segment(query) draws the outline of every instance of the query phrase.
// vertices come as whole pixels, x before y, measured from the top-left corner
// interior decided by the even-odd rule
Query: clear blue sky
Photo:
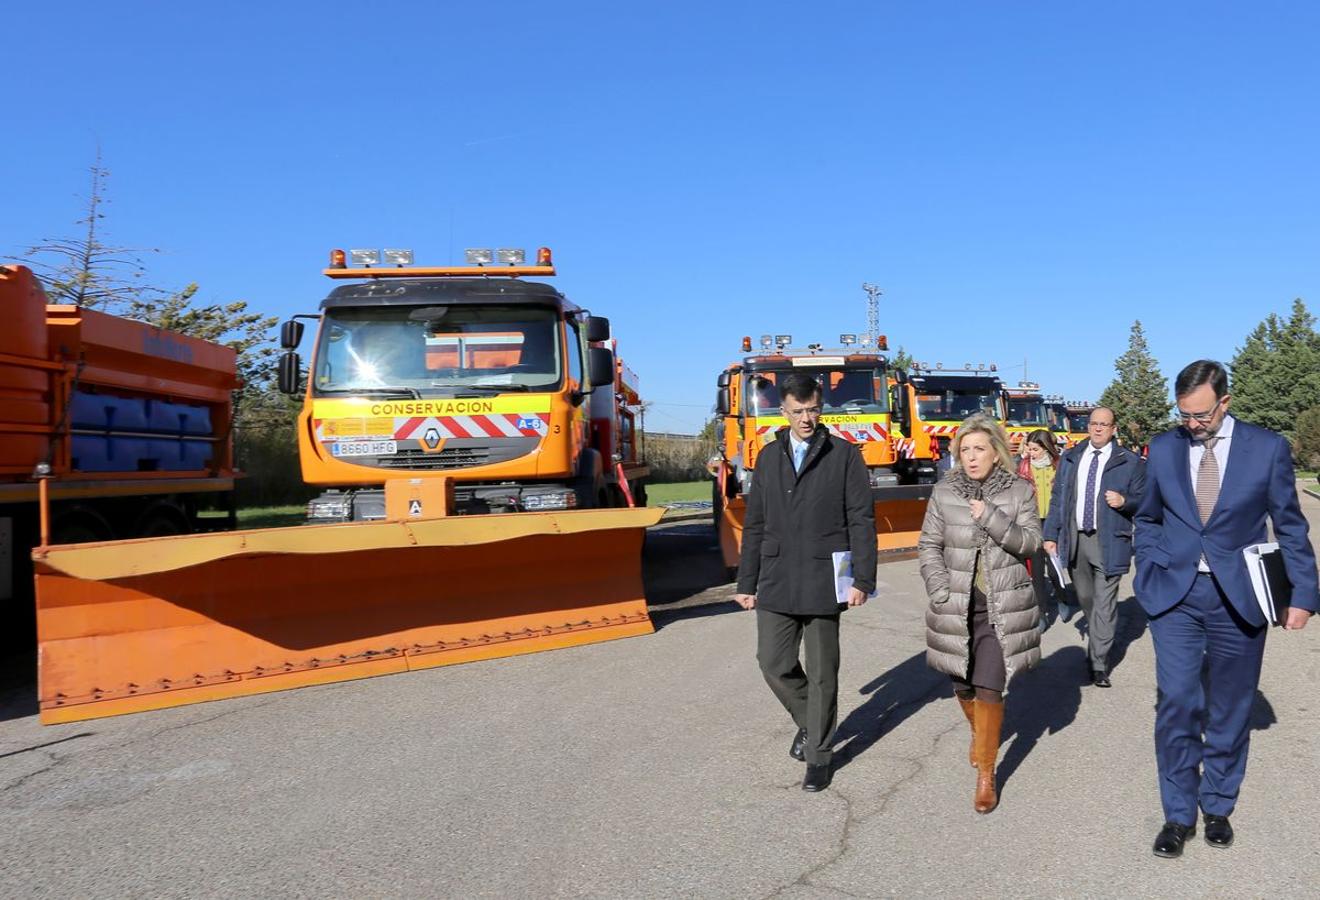
[[[864,280],[882,286],[881,330],[921,358],[955,364],[994,360],[1016,381],[1022,366],[1049,391],[1093,399],[1107,383],[1138,317],[1167,376],[1199,355],[1226,359],[1265,314],[1320,297],[1320,55],[1320,4],[1305,2],[924,3],[760,3],[240,3],[206,7],[158,2],[24,4],[8,10],[0,79],[9,102],[0,158],[0,256],[15,256],[44,237],[71,234],[97,141],[111,174],[105,235],[115,243],[162,248],[147,260],[153,282],[173,288],[197,280],[204,301],[243,300],[274,315],[313,311],[331,284],[318,274],[330,247],[413,246],[421,263],[452,262],[465,246],[553,246],[561,274],[555,282],[577,302],[613,319],[621,353],[642,378],[652,430],[695,431],[709,414],[716,376],[745,335],[787,331],[803,342],[865,329]]]

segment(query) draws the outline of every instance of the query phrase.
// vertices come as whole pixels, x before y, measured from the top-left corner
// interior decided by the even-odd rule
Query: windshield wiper
[[[423,399],[420,391],[415,388],[404,386],[385,386],[381,387],[349,388],[319,389],[320,394],[341,394],[379,396],[395,396],[399,395],[415,399]]]
[[[445,383],[431,382],[431,388],[446,388],[458,391],[472,390],[479,391],[500,392],[527,391],[531,389],[526,385],[512,383],[506,384],[460,383]]]
[[[467,385],[474,388],[501,391],[521,391],[525,392],[530,390],[529,386],[521,383],[499,384],[479,384]]]

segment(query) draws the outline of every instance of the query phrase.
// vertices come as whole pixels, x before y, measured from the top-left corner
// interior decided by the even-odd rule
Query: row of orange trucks
[[[717,378],[717,455],[711,460],[713,517],[726,567],[732,569],[738,562],[745,502],[758,456],[787,423],[780,410],[779,381],[794,371],[812,376],[822,387],[822,424],[834,434],[857,445],[867,465],[873,494],[878,549],[897,554],[914,550],[931,488],[952,462],[949,445],[961,422],[969,415],[982,412],[1003,423],[1015,454],[1028,434],[1041,428],[1051,432],[1060,447],[1069,447],[1086,436],[1086,421],[1093,406],[1043,394],[1038,383],[1024,381],[1009,387],[1000,380],[995,365],[947,369],[942,365],[913,364],[909,370],[891,364],[886,335],[859,343],[857,334],[840,335],[838,348],[828,349],[821,343],[794,348],[791,334],[764,335],[755,349],[750,335],[741,340],[742,357],[727,366]]]
[[[644,535],[664,512],[646,505],[647,468],[638,377],[620,360],[610,323],[540,279],[556,274],[550,251],[542,247],[531,264],[520,250],[472,250],[465,266],[417,267],[408,250],[334,250],[324,274],[336,284],[316,307],[281,324],[278,386],[302,402],[294,433],[304,483],[317,489],[302,526],[237,530],[234,390],[241,384],[235,350],[91,309],[49,303],[37,278],[22,265],[0,271],[0,531],[0,606],[8,634],[38,649],[38,708],[42,723],[66,722],[577,645],[652,632],[640,571]],[[861,447],[875,493],[880,548],[910,549],[957,423],[970,412],[991,411],[1020,434],[1055,423],[1062,407],[1027,386],[1006,390],[992,371],[901,370],[850,335],[837,352],[814,345],[797,351],[785,334],[767,338],[719,375],[720,456],[714,466],[716,513],[727,563],[736,565],[742,504],[758,454],[780,426],[776,381],[791,370],[814,373],[825,389],[825,424]]]

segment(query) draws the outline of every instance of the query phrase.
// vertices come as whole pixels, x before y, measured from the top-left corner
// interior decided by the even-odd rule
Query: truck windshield
[[[756,416],[780,416],[781,397],[778,388],[779,381],[796,371],[813,376],[822,387],[822,409],[824,414],[877,414],[889,411],[887,391],[875,392],[876,378],[883,380],[884,371],[873,368],[811,368],[795,367],[791,369],[753,372],[748,377],[749,414]]]
[[[998,397],[995,393],[981,393],[946,390],[941,392],[918,394],[917,401],[918,415],[924,421],[960,421],[975,413],[983,413],[995,419],[999,418]]]
[[[1048,408],[1049,427],[1052,431],[1059,432],[1063,432],[1067,430],[1068,421],[1066,409],[1061,404],[1050,404]]]
[[[1007,422],[1012,425],[1031,425],[1043,427],[1048,427],[1048,423],[1044,401],[1040,398],[1010,398],[1008,400],[1008,411]]]
[[[394,390],[408,396],[439,397],[475,391],[493,393],[504,391],[552,390],[560,386],[562,367],[557,313],[552,309],[521,306],[462,306],[419,309],[408,307],[335,309],[326,312],[314,361],[314,386],[317,393],[384,392]]]
[[[1089,423],[1090,411],[1086,412],[1068,412],[1068,431],[1076,433],[1087,432],[1089,428]]]

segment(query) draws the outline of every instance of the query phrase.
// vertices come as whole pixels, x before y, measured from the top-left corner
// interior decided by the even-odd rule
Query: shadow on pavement
[[[839,769],[864,752],[927,704],[939,699],[953,697],[949,678],[929,668],[926,663],[926,653],[923,649],[863,686],[858,693],[871,695],[863,705],[853,710],[837,728],[833,740],[835,769]]]
[[[11,651],[0,658],[0,722],[35,715],[38,711],[36,683],[37,679],[35,650]]]
[[[1060,732],[1074,721],[1080,707],[1084,674],[1088,671],[1086,651],[1081,646],[1067,646],[1045,658],[1037,669],[1025,674],[1014,682],[1006,698],[1005,724],[1000,745],[1009,745],[996,771],[1001,790],[1044,735]]]
[[[731,597],[731,577],[726,570],[711,523],[706,519],[656,527],[648,530],[643,555],[643,574],[647,603],[649,607],[692,606],[709,603],[724,606]],[[714,591],[727,586],[729,590]]]
[[[1129,646],[1142,638],[1147,630],[1148,616],[1133,595],[1117,603],[1117,621],[1114,640],[1109,656],[1109,667],[1111,671],[1117,669],[1126,656]]]
[[[698,605],[678,606],[660,609],[651,609],[649,614],[653,624],[657,631],[671,624],[681,621],[740,612],[745,611],[732,600],[714,601]]]

